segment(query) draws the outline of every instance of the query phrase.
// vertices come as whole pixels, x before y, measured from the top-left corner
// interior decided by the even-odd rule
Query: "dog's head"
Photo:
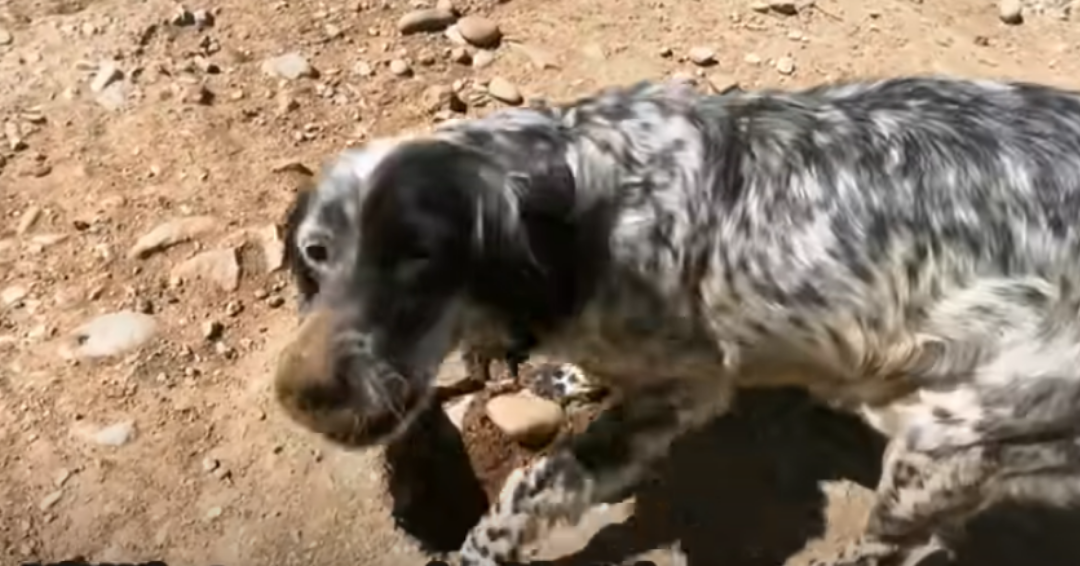
[[[565,301],[558,273],[568,273],[559,254],[574,258],[574,230],[561,231],[545,219],[565,218],[573,194],[568,169],[562,180],[543,190],[547,204],[524,212],[522,194],[535,191],[538,176],[511,170],[482,151],[455,142],[432,138],[379,140],[346,152],[325,171],[315,190],[300,194],[290,211],[286,233],[286,258],[298,284],[304,321],[279,360],[275,381],[277,399],[291,417],[308,428],[349,446],[380,444],[395,438],[432,399],[434,375],[445,356],[458,344],[467,321],[481,312],[511,328],[515,323],[528,327],[551,317]],[[567,206],[550,206],[553,201],[566,201]]]

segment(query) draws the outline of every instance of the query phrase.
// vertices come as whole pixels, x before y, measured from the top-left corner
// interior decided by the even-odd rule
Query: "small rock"
[[[275,225],[268,225],[257,230],[255,234],[263,253],[263,257],[266,268],[268,272],[275,272],[283,267],[284,255],[284,245],[279,228]]]
[[[407,61],[400,59],[394,59],[389,64],[389,69],[392,74],[403,77],[410,76],[412,73],[412,69]]]
[[[287,158],[277,162],[271,166],[271,171],[275,173],[284,173],[288,172],[297,173],[310,177],[314,175],[314,172],[302,162],[293,158]]]
[[[150,340],[157,332],[157,324],[152,316],[132,311],[119,311],[96,317],[73,331],[72,336],[76,345],[72,353],[78,357],[93,358],[114,356],[131,351]]]
[[[763,61],[760,55],[754,53],[750,53],[744,56],[744,62],[751,65],[760,65]]]
[[[197,279],[211,282],[224,291],[235,291],[239,286],[240,269],[235,248],[224,248],[200,253],[178,265],[171,271],[171,280]]]
[[[2,291],[0,291],[0,303],[2,303],[6,306],[12,306],[23,301],[28,294],[28,289],[22,286],[12,286],[6,288]]]
[[[464,40],[473,45],[479,47],[492,47],[498,44],[501,39],[502,35],[500,28],[495,22],[486,18],[478,16],[466,16],[457,21],[456,26]]]
[[[138,239],[136,243],[130,250],[128,255],[130,259],[143,259],[154,253],[175,245],[186,242],[214,230],[217,225],[216,219],[208,216],[194,216],[173,220],[159,225]]]
[[[456,112],[464,112],[466,109],[466,103],[460,99],[455,91],[451,87],[442,85],[434,85],[427,88],[422,95],[422,103],[428,112],[435,112],[446,109]]]
[[[798,7],[794,1],[790,0],[768,0],[769,8],[773,11],[785,15],[796,15],[798,12]]]
[[[223,514],[223,510],[220,506],[216,506],[211,508],[207,511],[206,518],[209,520],[213,520],[219,518]]]
[[[199,84],[192,84],[185,87],[181,96],[181,102],[188,104],[203,105],[210,105],[213,99],[213,94],[205,85]]]
[[[49,509],[59,502],[63,495],[63,491],[59,489],[50,493],[43,498],[39,504],[39,508],[41,511],[45,511]]]
[[[999,0],[998,8],[999,14],[999,19],[1004,23],[1010,25],[1017,25],[1023,23],[1023,8],[1021,0]]]
[[[92,92],[99,93],[103,92],[106,88],[115,82],[123,78],[123,73],[115,62],[111,61],[102,61],[99,65],[90,83],[90,88]]]
[[[266,303],[268,307],[273,308],[279,308],[285,304],[285,299],[279,295],[275,295],[268,298],[267,303]]]
[[[768,13],[771,9],[769,3],[763,0],[759,0],[751,3],[750,5],[750,9],[756,12],[761,13]]]
[[[700,46],[689,49],[688,56],[691,62],[699,66],[708,66],[716,64],[716,54],[715,50],[709,47],[702,47]]]
[[[243,304],[237,301],[230,301],[226,303],[225,310],[226,315],[230,317],[235,317],[239,315],[244,309]]]
[[[0,46],[4,46],[12,44],[14,40],[13,36],[9,30],[2,28],[0,28]]]
[[[475,398],[475,394],[470,394],[447,403],[444,410],[448,418],[455,427],[462,431],[465,415]]]
[[[64,486],[67,482],[71,475],[71,471],[65,468],[59,470],[56,475],[54,479],[54,485],[59,488]]]
[[[523,97],[518,88],[507,80],[500,77],[494,77],[489,83],[487,87],[487,91],[490,96],[495,99],[510,105],[520,105],[523,101]]]
[[[776,60],[775,67],[778,72],[783,75],[790,75],[794,73],[795,69],[795,63],[792,57],[783,56]]]
[[[400,18],[397,24],[397,29],[403,34],[425,33],[436,32],[444,30],[456,20],[455,16],[452,11],[435,8],[414,10],[407,13]]]
[[[712,91],[717,94],[725,94],[731,91],[739,89],[739,85],[737,81],[731,77],[726,75],[715,75],[708,77],[706,82]]]
[[[4,123],[4,133],[8,143],[9,148],[13,151],[21,151],[27,148],[27,145],[22,135],[22,130],[16,122],[10,121]]]
[[[472,62],[472,57],[468,50],[463,47],[454,47],[449,52],[449,56],[450,60],[456,63],[468,65]]]
[[[292,52],[264,60],[262,64],[262,69],[265,74],[272,76],[281,77],[290,80],[295,80],[301,78],[316,78],[318,75],[317,71],[311,66],[307,59],[297,52]]]
[[[450,25],[444,32],[445,37],[453,44],[461,46],[466,46],[470,44],[462,35],[457,25]]]
[[[100,106],[110,111],[118,111],[124,108],[127,103],[127,87],[123,82],[117,81],[110,84],[106,87],[94,97],[94,101]]]
[[[472,66],[475,68],[483,68],[488,66],[494,62],[495,58],[494,52],[490,50],[479,50],[474,54],[472,56]]]
[[[489,419],[505,434],[512,439],[522,444],[533,446],[546,444],[556,433],[563,422],[564,412],[560,404],[538,397],[526,391],[491,398],[486,404],[485,412]]]
[[[192,11],[192,20],[194,25],[199,29],[201,29],[213,26],[215,20],[213,14],[207,10],[203,9]]]
[[[337,39],[343,35],[343,31],[340,27],[333,24],[326,24],[324,27],[324,33],[326,34],[327,38],[332,40]]]
[[[364,77],[371,77],[374,73],[374,67],[365,61],[359,61],[354,64],[353,69],[353,73],[359,76]]]
[[[663,47],[658,51],[658,55],[663,58],[671,58],[674,54],[674,50],[670,47]]]
[[[219,465],[219,461],[213,458],[207,457],[202,460],[201,466],[204,472],[207,473],[211,473],[218,469]]]
[[[103,428],[93,434],[92,440],[99,445],[117,447],[122,446],[130,442],[134,435],[135,431],[135,425],[134,421],[129,420],[116,423]]]

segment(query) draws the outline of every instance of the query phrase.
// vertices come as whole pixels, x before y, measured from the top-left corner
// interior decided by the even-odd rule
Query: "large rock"
[[[121,311],[103,315],[91,320],[73,331],[70,344],[71,352],[75,357],[86,358],[97,358],[114,356],[126,353],[144,344],[153,337],[157,329],[157,323],[151,316],[133,311]]]
[[[485,412],[487,416],[506,436],[523,445],[532,446],[542,446],[552,439],[562,425],[565,415],[561,406],[557,403],[537,396],[527,391],[522,391],[492,398],[486,403]]]

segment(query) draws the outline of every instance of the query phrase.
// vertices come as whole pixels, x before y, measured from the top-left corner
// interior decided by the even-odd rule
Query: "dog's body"
[[[319,354],[281,369],[278,396],[294,418],[333,438],[366,446],[398,433],[429,399],[430,371],[459,342],[501,352],[522,345],[577,364],[618,394],[621,401],[559,452],[510,478],[499,502],[461,549],[465,564],[495,564],[521,560],[521,547],[551,520],[570,519],[634,482],[679,434],[726,412],[738,388],[798,384],[837,406],[858,412],[893,440],[867,536],[836,564],[885,564],[940,545],[939,537],[997,498],[1017,496],[1065,504],[1080,494],[1080,226],[1080,95],[1037,85],[924,78],[824,86],[795,93],[768,92],[702,96],[674,85],[637,85],[557,108],[509,110],[444,127],[422,140],[385,140],[344,155],[315,194],[297,207],[288,242],[299,253],[318,238],[322,263],[294,254],[293,267],[306,275],[317,313],[300,334],[320,344]]]

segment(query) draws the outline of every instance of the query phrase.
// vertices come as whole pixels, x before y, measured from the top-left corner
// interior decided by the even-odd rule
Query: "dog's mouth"
[[[332,312],[321,310],[307,315],[296,337],[282,352],[277,365],[274,384],[277,401],[292,420],[338,444],[356,448],[385,444],[396,438],[425,407],[432,395],[428,384],[432,381],[421,376],[407,376],[357,344],[335,339]]]

